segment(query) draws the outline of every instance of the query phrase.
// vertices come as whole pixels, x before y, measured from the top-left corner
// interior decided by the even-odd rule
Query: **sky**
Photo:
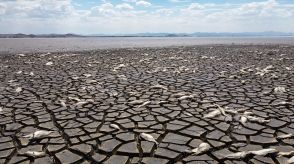
[[[142,33],[148,32],[153,33],[165,32],[170,33],[216,32],[256,32],[269,31],[294,32],[294,0],[0,0],[0,33],[16,33],[37,34],[60,33],[93,34],[119,34]]]

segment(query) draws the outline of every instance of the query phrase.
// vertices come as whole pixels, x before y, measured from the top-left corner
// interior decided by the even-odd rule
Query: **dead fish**
[[[87,78],[93,76],[90,74],[83,74],[83,76],[85,76]]]
[[[148,89],[159,89],[168,90],[168,88],[162,85],[159,84],[157,85],[152,86]]]
[[[195,97],[195,95],[185,95],[187,96],[182,96],[177,99],[181,101],[183,100],[196,98]]]
[[[150,104],[151,102],[152,101],[147,101],[137,107],[138,108],[140,108]]]
[[[119,95],[119,93],[117,91],[113,90],[108,92],[110,96],[111,96],[115,97]]]
[[[287,161],[289,164],[293,164],[294,162],[294,156],[293,156]]]
[[[250,154],[261,156],[266,156],[264,155],[276,153],[279,151],[273,148],[269,148],[267,149],[263,149],[255,151],[249,151]]]
[[[17,87],[15,91],[17,93],[23,92],[22,91],[23,89],[21,87]]]
[[[291,151],[287,152],[280,152],[278,153],[278,157],[285,156],[293,156],[294,155],[294,151]]]
[[[49,137],[50,134],[54,132],[53,131],[39,130],[37,131],[35,131],[35,132],[28,135],[22,136],[25,138],[29,138],[30,140],[34,139],[38,139],[45,138]]]
[[[248,116],[253,115],[253,112],[247,111],[246,110],[243,114],[244,116]]]
[[[118,125],[114,124],[110,124],[109,126],[114,129],[119,130],[120,130],[120,127]]]
[[[72,79],[76,80],[80,78],[77,76],[72,76]]]
[[[194,116],[192,114],[187,112],[183,112],[183,114],[191,117],[192,116]]]
[[[69,100],[79,101],[77,102],[82,101],[78,98],[74,97],[68,97]]]
[[[23,57],[26,55],[24,54],[18,54],[18,56]]]
[[[113,68],[114,73],[115,72],[119,69],[127,66],[125,64],[121,64]]]
[[[34,76],[34,73],[32,72],[31,71],[29,75],[31,76]]]
[[[88,100],[86,101],[81,101],[76,103],[75,106],[81,106],[85,104],[93,103],[95,101],[93,100]]]
[[[240,112],[244,112],[248,109],[243,108],[242,109],[238,109],[237,112],[242,113]]]
[[[142,100],[134,100],[132,101],[127,103],[127,104],[132,105],[139,105],[144,103],[144,101]]]
[[[224,112],[227,111],[222,107],[217,104],[215,105],[217,106],[219,111],[220,111],[222,115],[226,116],[228,115]]]
[[[168,103],[168,101],[158,101],[154,103],[157,104],[159,104],[157,105]]]
[[[44,65],[50,66],[53,65],[53,62],[48,62]]]
[[[198,147],[191,150],[191,153],[194,155],[196,155],[207,152],[208,151],[212,148],[211,147],[209,144],[204,142],[205,143],[201,143]]]
[[[64,100],[60,100],[60,103],[62,107],[67,107],[65,101]]]
[[[23,71],[20,71],[16,72],[16,74],[21,74],[22,72]]]
[[[145,133],[140,133],[140,137],[148,141],[155,143],[157,146],[158,144],[158,143],[154,138],[152,135]]]
[[[97,83],[97,80],[86,80],[87,85],[88,84]]]
[[[241,116],[240,120],[241,124],[245,126],[245,125],[247,121],[248,120],[246,116]]]
[[[243,151],[241,152],[240,152],[229,154],[224,157],[226,159],[242,159],[246,157],[249,153],[247,151]]]
[[[203,118],[213,118],[218,116],[222,114],[221,113],[220,110],[215,110],[205,115],[204,116]]]
[[[285,139],[289,138],[294,137],[294,134],[283,134],[285,135],[281,135],[277,136],[277,139]]]
[[[289,71],[293,68],[290,67],[286,67],[284,68]]]
[[[286,105],[290,105],[291,103],[286,101],[282,101],[280,102],[279,102],[273,105],[276,105],[274,106]]]
[[[46,153],[41,151],[28,151],[20,155],[25,155],[30,156],[35,158],[42,157],[46,155]]]
[[[235,110],[228,109],[224,110],[228,113],[233,114],[237,114],[239,113]]]
[[[181,93],[176,93],[171,95],[171,97],[180,98],[178,97],[186,96],[188,94],[185,92],[179,92]]]
[[[271,120],[267,120],[260,117],[248,116],[247,115],[248,120],[253,122],[264,123],[269,123],[270,121]]]
[[[286,92],[286,88],[284,87],[278,86],[280,87],[275,87],[274,90],[274,92],[278,94],[285,93]]]

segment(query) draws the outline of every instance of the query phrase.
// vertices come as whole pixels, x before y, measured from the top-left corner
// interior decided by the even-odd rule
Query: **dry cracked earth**
[[[111,164],[132,163],[154,164],[159,163],[283,163],[289,163],[294,154],[294,99],[294,47],[283,45],[228,45],[158,48],[135,48],[100,50],[86,52],[0,55],[0,163],[107,163]],[[41,131],[50,133],[39,136],[35,133]],[[252,151],[269,150],[262,153],[252,153]],[[207,144],[205,148],[200,148],[203,143]]]

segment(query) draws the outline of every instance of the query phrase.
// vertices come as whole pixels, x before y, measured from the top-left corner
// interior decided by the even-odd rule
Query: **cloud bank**
[[[146,0],[122,0],[118,1],[104,0],[97,4],[87,6],[79,1],[69,0],[12,0],[8,1],[0,0],[0,33],[66,33],[70,32],[84,34],[136,33],[145,32],[240,32],[245,31],[249,32],[256,31],[267,31],[271,30],[275,31],[294,32],[294,3],[282,3],[276,0],[266,0],[262,1],[237,4],[231,3],[222,4],[212,3],[198,3],[181,0],[170,0],[168,5],[163,4],[159,5]]]

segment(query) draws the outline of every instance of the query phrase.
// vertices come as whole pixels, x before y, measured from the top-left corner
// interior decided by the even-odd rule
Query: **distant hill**
[[[63,38],[84,37],[265,37],[286,36],[294,36],[294,33],[276,32],[272,31],[268,31],[266,32],[248,32],[234,33],[230,33],[222,32],[224,33],[209,32],[205,32],[185,33],[146,33],[126,34],[100,34],[86,35],[70,34],[72,33],[66,34],[24,34],[20,33],[16,34],[0,34],[0,38]]]
[[[83,37],[82,35],[72,34],[25,34],[19,33],[17,34],[0,34],[0,38],[64,38],[79,37]]]

